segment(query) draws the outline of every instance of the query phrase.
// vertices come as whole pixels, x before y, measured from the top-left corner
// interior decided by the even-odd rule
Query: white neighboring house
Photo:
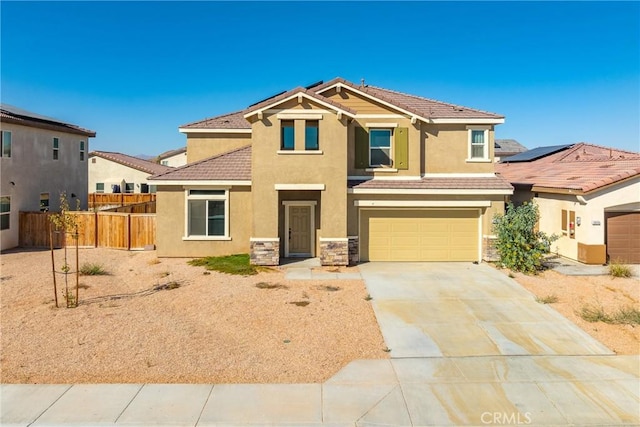
[[[187,153],[186,146],[178,149],[167,151],[161,154],[157,158],[157,162],[162,165],[174,167],[182,166],[187,164]]]
[[[1,152],[0,216],[0,245],[2,250],[19,246],[19,211],[59,211],[60,192],[66,192],[70,207],[74,210],[79,200],[80,209],[87,209],[87,156],[90,137],[95,137],[95,132],[52,118],[44,116],[5,104],[0,104],[0,138]]]
[[[89,154],[89,193],[155,193],[155,185],[147,183],[147,178],[153,175],[166,172],[174,168],[120,153],[100,151],[94,151]]]

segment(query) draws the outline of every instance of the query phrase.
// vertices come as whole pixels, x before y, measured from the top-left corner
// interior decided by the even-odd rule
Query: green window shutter
[[[364,169],[368,167],[369,136],[367,130],[361,127],[355,127],[355,163],[354,167],[357,169]]]
[[[395,133],[394,139],[395,145],[395,160],[394,164],[395,168],[404,170],[408,169],[408,128],[396,128]]]

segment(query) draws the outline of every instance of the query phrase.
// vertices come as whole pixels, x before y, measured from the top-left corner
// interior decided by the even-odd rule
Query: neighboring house
[[[65,122],[20,109],[6,104],[0,104],[1,183],[0,192],[0,211],[1,249],[16,247],[19,243],[19,211],[58,211],[60,207],[60,193],[66,192],[71,209],[75,209],[79,200],[81,210],[87,208],[87,156],[90,137],[95,137],[96,133]]]
[[[89,193],[155,193],[155,185],[150,184],[147,180],[151,175],[167,172],[173,168],[135,157],[120,153],[99,151],[94,151],[89,154]]]
[[[184,125],[179,130],[187,135],[187,165],[151,178],[158,186],[157,203],[157,248],[159,256],[189,257],[249,252],[253,264],[277,265],[283,257],[319,257],[323,265],[343,265],[360,260],[433,261],[481,261],[490,235],[493,214],[503,212],[505,198],[513,193],[512,185],[494,174],[494,126],[504,122],[504,116],[375,87],[355,84],[340,78],[305,88],[299,87],[257,103],[244,110]]]
[[[520,144],[517,140],[511,139],[495,139],[494,144],[494,156],[496,162],[503,158],[512,156],[519,153],[527,151],[527,148]]]
[[[167,151],[161,154],[157,158],[157,163],[167,166],[174,167],[184,166],[187,162],[187,151],[186,146],[178,149]]]
[[[590,264],[602,264],[608,261],[619,261],[627,263],[640,263],[640,154],[586,143],[541,147],[504,159],[495,169],[515,187],[513,198],[514,204],[520,204],[526,201],[536,201],[540,210],[539,229],[544,232],[561,236],[553,245],[553,250],[562,256]]]

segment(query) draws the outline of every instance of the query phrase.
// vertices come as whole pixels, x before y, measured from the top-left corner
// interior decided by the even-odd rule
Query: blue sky
[[[178,132],[179,125],[240,109],[277,92],[339,76],[358,83],[362,77],[370,84],[506,115],[506,123],[496,127],[496,138],[515,138],[529,148],[583,141],[636,151],[640,150],[640,2],[351,2],[256,2],[10,2],[1,1],[1,101],[37,113],[54,117],[97,131],[97,137],[91,141],[90,149],[149,155],[184,146],[187,138]]]

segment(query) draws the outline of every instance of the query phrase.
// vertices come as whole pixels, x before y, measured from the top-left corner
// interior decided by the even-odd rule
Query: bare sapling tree
[[[60,194],[60,212],[51,214],[49,227],[50,231],[50,243],[52,266],[54,293],[56,307],[59,307],[58,302],[58,296],[57,275],[62,275],[64,279],[63,287],[61,291],[66,303],[67,308],[77,307],[79,302],[78,296],[79,282],[79,258],[78,251],[79,229],[78,220],[76,215],[71,213],[67,196],[65,191]],[[63,263],[59,270],[56,270],[54,252],[54,233],[60,234],[63,251]],[[67,238],[70,236],[75,243],[75,270],[73,270],[70,264],[67,243]],[[75,289],[69,287],[69,275],[75,275]],[[80,211],[80,202],[78,199],[76,209]]]

